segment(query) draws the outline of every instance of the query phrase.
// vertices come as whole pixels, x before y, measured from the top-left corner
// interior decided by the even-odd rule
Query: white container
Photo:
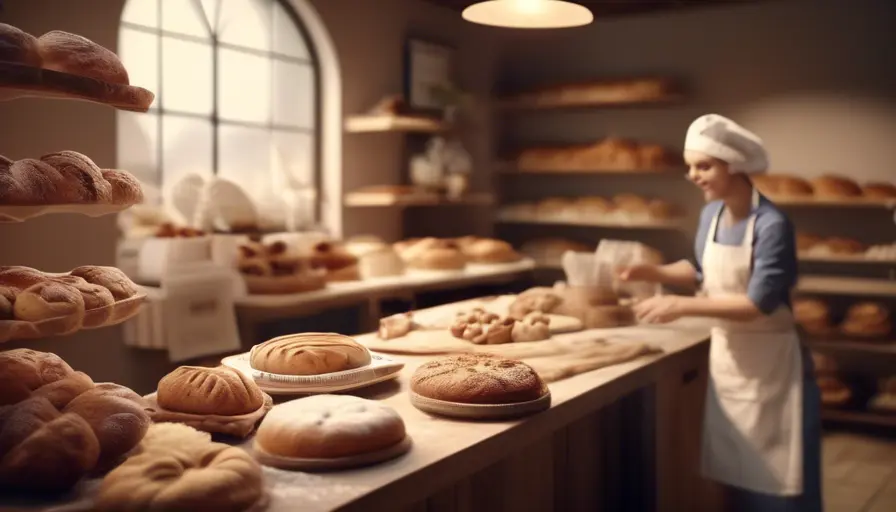
[[[201,237],[181,238],[148,238],[143,241],[139,251],[138,262],[136,276],[138,281],[145,284],[159,284],[171,268],[181,265],[211,261],[211,237],[205,236]]]

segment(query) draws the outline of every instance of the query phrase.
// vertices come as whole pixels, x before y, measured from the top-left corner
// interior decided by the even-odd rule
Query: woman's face
[[[728,195],[736,176],[730,173],[728,164],[723,161],[698,152],[685,150],[684,159],[689,168],[687,177],[702,190],[706,201],[710,201],[722,199]]]

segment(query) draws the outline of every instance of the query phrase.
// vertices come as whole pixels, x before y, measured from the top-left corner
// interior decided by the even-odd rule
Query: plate
[[[364,367],[321,375],[307,376],[298,376],[275,374],[256,370],[251,367],[249,358],[250,352],[223,358],[222,364],[242,372],[252,378],[264,392],[273,395],[319,394],[346,391],[366,387],[377,383],[396,378],[405,364],[379,354],[371,353],[371,364]]]
[[[104,307],[86,311],[82,324],[79,328],[66,332],[65,325],[68,319],[65,317],[48,319],[35,322],[16,320],[0,320],[0,343],[13,340],[31,339],[70,334],[82,330],[96,329],[119,324],[131,318],[137,314],[146,297],[145,292]],[[101,319],[108,314],[111,309],[111,313],[105,321]]]
[[[550,392],[538,399],[532,401],[508,404],[468,404],[444,401],[425,397],[413,392],[409,392],[412,405],[422,411],[430,414],[460,419],[481,420],[494,420],[511,419],[537,413],[549,409],[551,405],[551,396]]]
[[[57,213],[73,213],[82,214],[91,217],[97,217],[120,212],[132,206],[132,204],[60,204],[56,205],[0,205],[0,222],[8,223],[15,222],[21,222],[28,219],[48,214]]]
[[[328,459],[289,458],[270,454],[259,448],[257,442],[253,442],[252,451],[256,459],[263,465],[285,470],[302,471],[320,471],[345,469],[371,465],[396,458],[408,452],[412,446],[411,438],[407,435],[403,440],[394,445],[378,451],[352,456]]]

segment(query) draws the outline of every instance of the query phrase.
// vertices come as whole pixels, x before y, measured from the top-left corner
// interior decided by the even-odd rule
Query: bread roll
[[[110,203],[118,205],[129,205],[142,203],[144,199],[142,188],[139,181],[132,175],[125,171],[108,169],[101,171],[103,178],[109,183],[111,194]]]
[[[861,302],[851,306],[848,310],[841,326],[841,331],[845,334],[853,336],[866,337],[886,336],[892,331],[892,327],[890,317],[890,313],[884,305],[874,302]]]
[[[92,78],[97,80],[114,84],[129,85],[128,73],[115,53],[81,36],[61,31],[51,31],[37,39],[43,67],[47,69]]]
[[[24,65],[34,67],[41,67],[41,57],[39,52],[37,39],[33,36],[17,28],[7,24],[0,23],[0,62],[6,62]]]
[[[63,492],[69,490],[94,467],[99,457],[100,449],[99,443],[89,424],[77,414],[61,414],[46,398],[34,397],[14,405],[0,408],[0,489],[7,491],[49,493]]]
[[[808,251],[823,241],[821,237],[814,235],[803,233],[797,233],[796,237],[797,247],[798,251],[803,252]]]
[[[465,268],[468,259],[457,248],[444,247],[434,247],[407,261],[408,268],[423,270],[461,270]]]
[[[109,290],[116,301],[121,301],[137,295],[138,289],[136,285],[120,270],[114,267],[96,266],[82,266],[74,269],[70,272],[70,275],[80,277],[90,283],[102,286]]]
[[[434,360],[421,365],[411,377],[411,391],[421,396],[432,399],[465,404],[508,404],[532,401],[547,395],[548,387],[532,368],[524,363],[487,354],[464,354]]]
[[[34,285],[48,280],[47,276],[41,272],[31,268],[19,266],[8,266],[4,267],[0,267],[0,286],[8,287],[14,290],[17,295],[21,291]]]
[[[301,333],[274,338],[253,347],[250,353],[250,364],[253,369],[276,374],[291,375],[317,375],[342,371],[370,365],[371,359],[367,349],[350,337],[334,333]]]
[[[856,182],[846,177],[831,175],[825,175],[812,180],[812,186],[817,197],[833,199],[858,197],[862,195],[862,190]]]
[[[454,337],[482,345],[492,345],[512,343],[512,331],[515,321],[511,318],[503,318],[496,314],[488,312],[480,308],[476,308],[469,312],[460,312],[449,330]]]
[[[308,459],[331,459],[356,456],[379,451],[392,447],[404,440],[406,436],[405,426],[401,417],[390,407],[380,402],[347,395],[317,395],[288,402],[275,406],[261,422],[255,440],[255,447],[268,454],[289,458]]]
[[[55,168],[62,175],[62,180],[57,186],[57,193],[65,196],[62,202],[74,204],[86,203],[90,204],[97,203],[110,203],[112,196],[111,185],[105,180],[99,167],[90,159],[84,155],[73,151],[63,151],[44,155],[40,160]]]
[[[876,182],[872,182],[862,186],[862,191],[864,196],[871,199],[881,199],[885,200],[892,199],[896,199],[896,186],[890,183]]]
[[[805,197],[812,196],[814,192],[812,185],[807,181],[797,177],[786,175],[778,175],[776,178],[776,194],[785,197]]]
[[[518,261],[522,258],[509,243],[500,240],[488,239],[481,239],[468,245],[464,252],[471,262],[480,263],[510,263]]]
[[[228,367],[209,368],[193,366],[181,366],[161,379],[158,385],[157,401],[161,407],[167,410],[191,414],[208,415],[234,416],[252,413],[264,405],[264,395],[254,381],[238,371]]]
[[[63,276],[53,277],[52,280],[66,284],[78,290],[81,294],[87,311],[105,307],[114,304],[115,300],[110,291],[106,288],[97,284],[89,283],[81,277],[67,275]],[[107,316],[111,316],[111,308]]]
[[[69,333],[80,328],[82,324],[85,312],[85,303],[83,297],[77,289],[69,285],[55,281],[46,281],[32,286],[24,290],[17,296],[14,307],[15,318],[25,321],[34,322],[51,319],[60,319],[59,333]]]
[[[513,324],[511,335],[513,342],[531,342],[545,340],[551,338],[550,325],[550,319],[544,315],[538,312],[531,312],[522,319],[517,321]]]
[[[188,450],[168,452],[164,451],[145,452],[130,458],[107,475],[100,484],[94,507],[97,512],[145,512],[178,511],[240,512],[251,510],[263,500],[264,492],[261,468],[245,450],[220,443],[202,442]]]
[[[830,334],[833,328],[830,316],[830,310],[826,302],[818,299],[795,299],[793,302],[793,312],[796,323],[809,334],[822,336]]]
[[[151,422],[147,409],[148,405],[144,399],[129,388],[111,383],[102,383],[76,397],[64,408],[63,412],[76,414],[84,419],[91,427],[100,445],[100,454],[97,465],[104,470],[118,461],[141,441]]]
[[[7,205],[36,205],[59,204],[65,203],[68,195],[62,188],[63,176],[52,166],[37,159],[25,159],[17,161],[10,165],[7,172],[0,172],[0,204]]]
[[[633,194],[619,194],[613,197],[613,201],[619,210],[627,213],[636,214],[642,214],[650,212],[649,202],[646,198]]]
[[[864,253],[866,249],[865,245],[853,239],[836,237],[832,237],[825,240],[821,245],[825,247],[830,253],[838,255],[855,255]]]
[[[15,404],[28,398],[32,392],[44,386],[70,376],[75,372],[65,361],[55,354],[23,348],[0,351],[0,406]]]
[[[95,384],[87,374],[77,371],[69,375],[53,382],[48,383],[37,388],[31,392],[30,397],[41,397],[45,398],[58,409],[62,410],[64,408],[77,397],[94,388]]]

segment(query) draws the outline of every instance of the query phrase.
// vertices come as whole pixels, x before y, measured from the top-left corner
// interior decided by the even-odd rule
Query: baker
[[[768,158],[761,139],[733,121],[714,113],[697,118],[688,129],[683,150],[690,180],[702,190],[707,202],[701,213],[695,247],[696,265],[686,260],[666,265],[640,265],[620,269],[619,278],[624,281],[644,281],[683,287],[701,287],[697,296],[662,295],[647,299],[635,305],[635,313],[642,323],[667,323],[686,316],[712,317],[708,391],[703,421],[702,468],[705,476],[723,484],[729,492],[726,510],[787,511],[814,512],[822,510],[820,471],[820,396],[808,351],[800,342],[791,309],[790,293],[796,281],[797,267],[794,230],[788,217],[754,188],[749,176],[767,171]]]

